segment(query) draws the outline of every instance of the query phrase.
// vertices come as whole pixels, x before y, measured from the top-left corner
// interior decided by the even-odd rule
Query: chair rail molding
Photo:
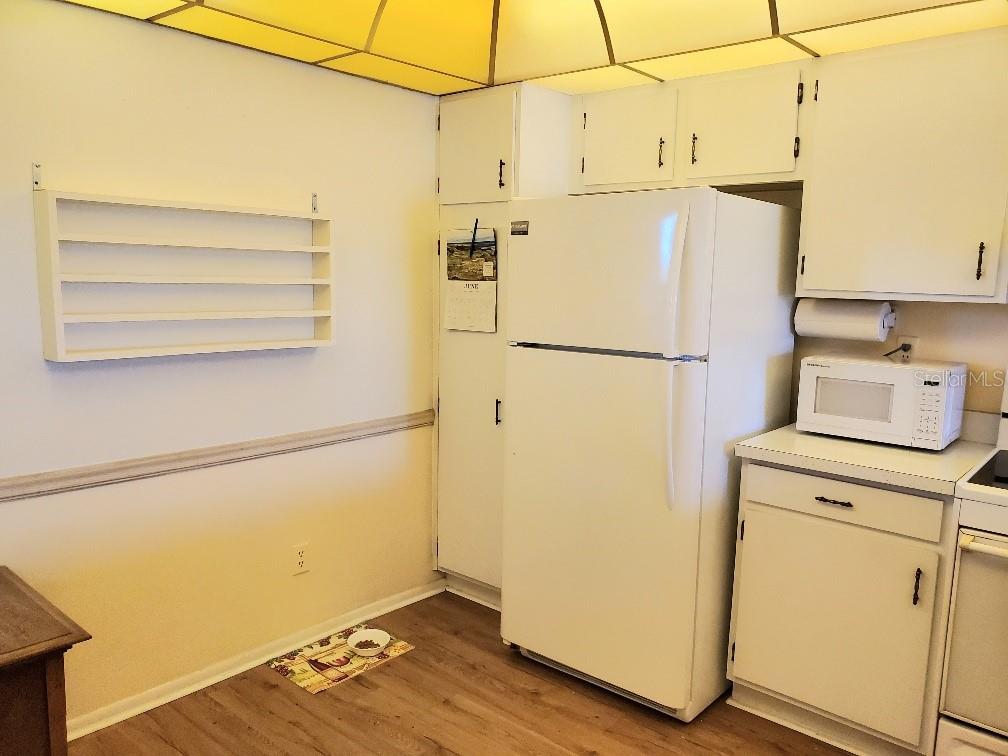
[[[0,503],[44,496],[131,481],[301,451],[434,425],[434,409],[423,411],[321,429],[228,444],[72,468],[0,478]]]

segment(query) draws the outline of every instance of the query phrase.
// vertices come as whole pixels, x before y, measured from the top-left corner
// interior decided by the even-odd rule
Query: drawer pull
[[[841,501],[821,496],[816,496],[815,501],[825,504],[838,506],[853,509],[854,507],[853,503],[848,501]]]
[[[918,605],[920,598],[919,592],[922,573],[921,568],[917,568],[915,574],[914,590],[912,600],[914,606]]]

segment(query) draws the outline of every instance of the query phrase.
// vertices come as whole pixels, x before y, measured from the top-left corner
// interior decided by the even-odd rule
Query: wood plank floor
[[[71,743],[70,756],[184,754],[192,756],[279,754],[645,754],[839,754],[843,752],[718,701],[689,726],[531,661],[504,647],[498,635],[499,614],[446,592],[376,619],[375,624],[413,643],[415,650],[374,670],[313,696],[265,667],[259,667]]]

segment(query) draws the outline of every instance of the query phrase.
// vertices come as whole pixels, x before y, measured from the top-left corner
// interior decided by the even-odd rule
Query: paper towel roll
[[[798,335],[805,336],[882,342],[886,340],[889,330],[895,323],[895,317],[889,302],[858,300],[820,299],[801,299],[798,304],[794,318],[795,331]]]

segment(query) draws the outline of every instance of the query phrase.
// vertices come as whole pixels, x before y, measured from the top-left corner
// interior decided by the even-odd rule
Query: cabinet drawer
[[[743,483],[743,498],[748,501],[778,507],[933,542],[939,542],[943,505],[943,500],[906,494],[748,463],[745,469]]]

